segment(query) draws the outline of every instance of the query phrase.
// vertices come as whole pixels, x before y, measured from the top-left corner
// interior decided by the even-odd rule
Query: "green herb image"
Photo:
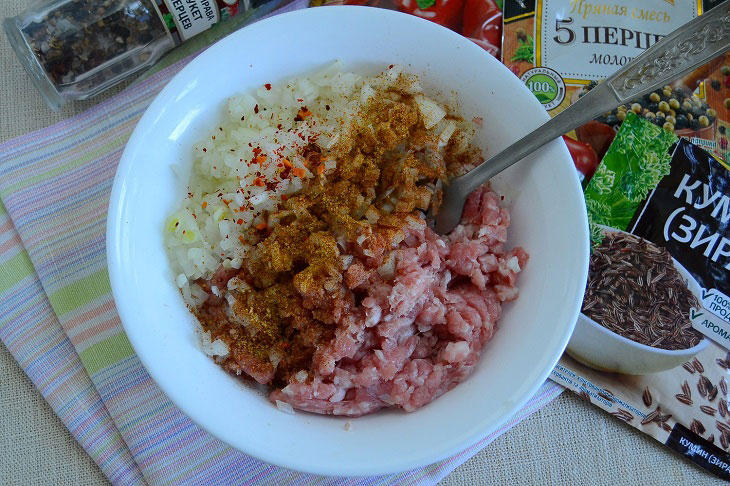
[[[632,113],[629,113],[599,167],[585,189],[585,196],[591,230],[591,240],[594,245],[600,243],[602,234],[598,225],[608,226],[622,230],[626,230],[639,205],[670,171],[671,154],[669,150],[679,140],[674,134],[655,125]]]
[[[534,40],[532,36],[528,35],[524,29],[518,28],[515,32],[518,42],[518,46],[514,54],[511,59],[512,62],[519,61],[526,61],[534,64]]]
[[[176,27],[173,19],[173,15],[171,13],[167,13],[163,15],[163,18],[168,29],[173,29]]]
[[[600,194],[608,194],[614,185],[616,173],[608,168],[602,163],[597,169],[591,180],[594,186],[594,189]]]

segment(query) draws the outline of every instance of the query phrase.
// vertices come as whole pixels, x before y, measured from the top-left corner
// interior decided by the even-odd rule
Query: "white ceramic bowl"
[[[667,350],[644,345],[624,337],[604,327],[584,314],[580,312],[575,330],[569,342],[567,349],[568,354],[578,361],[597,370],[617,373],[643,375],[655,373],[675,368],[691,359],[709,345],[709,340],[705,337],[696,345],[690,348],[681,350]],[[677,261],[673,259],[675,267],[687,284],[688,289],[700,300],[701,287],[691,274]],[[617,233],[622,231],[609,227],[602,227],[603,231]]]
[[[152,377],[177,406],[209,432],[238,449],[268,462],[298,470],[331,475],[373,475],[405,470],[440,460],[478,441],[507,420],[535,393],[563,352],[577,317],[587,276],[588,233],[582,192],[566,146],[557,140],[495,180],[495,187],[512,200],[511,244],[522,244],[532,256],[520,280],[521,298],[506,308],[495,338],[485,350],[478,369],[466,382],[415,413],[388,411],[352,420],[352,429],[344,431],[345,419],[302,413],[287,416],[269,403],[263,394],[222,371],[199,350],[193,322],[175,286],[163,245],[163,222],[186,192],[173,175],[171,166],[191,167],[191,145],[205,134],[220,115],[225,98],[246,89],[310,71],[340,58],[348,69],[374,72],[397,62],[421,76],[426,88],[447,94],[455,90],[464,118],[480,116],[486,120],[476,139],[493,153],[549,119],[542,106],[510,71],[476,45],[453,32],[416,17],[380,9],[337,6],[310,9],[274,17],[240,30],[214,45],[184,68],[157,97],[139,122],[126,147],[117,172],[110,203],[107,240],[109,270],[116,305],[130,341]]]

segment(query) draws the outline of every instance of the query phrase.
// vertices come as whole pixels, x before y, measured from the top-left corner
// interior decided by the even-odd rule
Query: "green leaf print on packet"
[[[640,204],[657,185],[670,171],[671,154],[670,149],[679,139],[674,134],[649,122],[633,113],[629,113],[603,159],[596,172],[584,190],[592,239],[593,245],[600,244],[603,234],[596,224],[626,230]]]

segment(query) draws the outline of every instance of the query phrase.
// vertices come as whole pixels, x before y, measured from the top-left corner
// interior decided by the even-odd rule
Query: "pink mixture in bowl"
[[[356,417],[390,406],[412,411],[428,403],[466,379],[473,370],[485,345],[493,338],[504,302],[517,298],[516,277],[528,260],[524,249],[505,249],[510,218],[497,195],[484,186],[469,196],[460,224],[448,236],[439,236],[427,227],[423,214],[438,212],[444,183],[482,162],[481,150],[471,143],[477,121],[465,122],[413,88],[417,80],[391,66],[383,74],[360,87],[358,111],[333,118],[334,104],[307,104],[285,112],[272,138],[248,143],[251,158],[230,155],[232,144],[222,127],[200,146],[200,153],[222,149],[226,157],[211,160],[201,155],[197,172],[205,171],[204,162],[211,163],[211,179],[192,185],[184,211],[171,220],[172,250],[193,260],[178,259],[181,265],[208,268],[201,276],[192,271],[181,275],[182,293],[200,297],[191,307],[204,330],[203,347],[226,371],[271,387],[270,400],[285,411],[296,410]],[[234,192],[210,191],[219,177],[218,165],[231,165],[255,178],[252,184],[235,175]],[[197,232],[221,238],[220,243],[195,245]],[[335,134],[315,131],[323,120],[341,127]],[[278,188],[298,183],[297,189],[276,199]],[[247,227],[246,214],[259,211]],[[280,146],[279,139],[291,139],[291,146]],[[237,258],[225,259],[231,247]]]
[[[517,298],[516,276],[526,264],[528,256],[522,248],[504,249],[510,219],[508,211],[499,205],[499,196],[484,188],[474,192],[468,199],[460,225],[448,235],[441,238],[425,225],[410,225],[405,238],[395,252],[394,276],[386,278],[364,258],[356,256],[344,275],[345,284],[351,291],[362,294],[360,308],[343,317],[349,323],[337,326],[334,339],[316,351],[313,358],[313,370],[293,376],[285,388],[273,390],[269,398],[283,408],[288,404],[299,410],[354,417],[370,413],[384,407],[395,406],[411,411],[425,405],[466,379],[478,362],[481,351],[494,335],[504,302]]]

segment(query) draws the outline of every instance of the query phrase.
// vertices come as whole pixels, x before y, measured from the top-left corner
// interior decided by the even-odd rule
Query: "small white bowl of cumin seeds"
[[[684,315],[690,306],[698,305],[701,287],[692,275],[663,249],[637,236],[609,227],[602,227],[606,238],[595,250],[591,258],[591,267],[586,295],[575,329],[567,348],[567,353],[579,362],[597,370],[624,374],[645,375],[672,369],[691,359],[709,345],[709,340],[692,328],[688,317]]]

